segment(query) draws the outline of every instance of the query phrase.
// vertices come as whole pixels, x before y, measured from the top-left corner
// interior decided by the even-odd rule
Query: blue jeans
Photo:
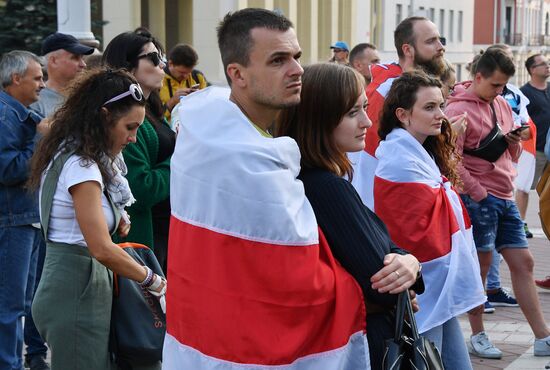
[[[34,291],[34,284],[39,247],[42,238],[40,230],[29,225],[18,226],[0,227],[0,370],[22,370],[23,329],[22,318],[26,312],[29,312]]]
[[[520,216],[515,201],[498,198],[490,194],[486,198],[479,202],[473,201],[469,195],[462,194],[461,197],[471,219],[473,235],[478,252],[489,252],[496,249],[498,251],[504,248],[528,248],[528,243],[525,234],[523,221]]]
[[[455,316],[446,322],[423,333],[421,335],[431,340],[440,351],[444,365],[446,370],[472,370],[471,362],[458,320]]]
[[[30,310],[25,316],[24,335],[24,342],[27,346],[26,355],[27,357],[37,355],[41,355],[46,356],[48,348],[46,346],[44,341],[38,332],[34,323]],[[42,273],[45,258],[46,248],[46,244],[41,235],[40,239],[38,255],[34,288],[34,292],[36,292]]]
[[[496,250],[492,250],[492,259],[490,267],[488,271],[486,282],[486,289],[489,290],[499,289],[501,286],[500,278],[500,274],[499,270],[501,261],[501,255]]]

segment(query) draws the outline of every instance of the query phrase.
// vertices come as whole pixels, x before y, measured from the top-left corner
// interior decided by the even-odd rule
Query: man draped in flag
[[[482,277],[484,281],[491,262],[491,254],[494,249],[504,257],[510,269],[512,284],[518,302],[535,336],[534,351],[535,356],[550,356],[550,329],[544,319],[533,279],[533,257],[529,250],[523,224],[513,197],[513,181],[516,175],[512,161],[517,161],[522,151],[519,133],[515,132],[511,108],[500,94],[516,70],[513,62],[503,49],[490,47],[480,57],[473,70],[473,80],[455,86],[454,94],[449,97],[445,113],[451,117],[467,112],[469,124],[464,134],[458,137],[456,144],[458,151],[464,157],[458,169],[463,184],[461,195],[472,221],[474,238],[477,248]],[[480,154],[481,143],[487,143],[486,136],[498,129],[503,136],[507,146],[504,151],[493,151],[499,154],[496,159]],[[473,327],[472,344],[476,333],[481,329]]]
[[[323,236],[319,233],[314,213],[306,197],[302,183],[296,179],[300,170],[300,153],[295,141],[287,137],[272,138],[268,131],[281,109],[299,104],[303,70],[298,60],[301,52],[292,23],[283,16],[267,10],[247,8],[226,16],[218,28],[218,40],[227,78],[231,89],[229,98],[226,90],[212,87],[193,93],[179,112],[181,125],[171,166],[171,195],[172,217],[170,228],[168,278],[171,284],[167,294],[167,334],[164,348],[163,369],[226,370],[258,370],[272,367],[283,370],[361,370],[370,368],[365,332],[365,311],[361,290],[353,278],[335,261]]]
[[[399,59],[397,63],[371,65],[372,82],[366,88],[367,97],[369,102],[367,113],[373,124],[368,131],[365,139],[366,145],[364,151],[347,154],[353,164],[354,171],[353,184],[364,202],[369,208],[373,210],[373,188],[374,174],[377,163],[375,155],[380,139],[378,135],[379,119],[384,101],[393,81],[405,71],[410,71],[414,69],[421,69],[431,75],[438,76],[445,69],[444,54],[445,50],[444,46],[445,41],[440,35],[436,25],[427,18],[414,16],[405,19],[398,25],[394,32],[394,41]]]

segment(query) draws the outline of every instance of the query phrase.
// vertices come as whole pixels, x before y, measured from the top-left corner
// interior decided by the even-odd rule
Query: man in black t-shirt
[[[547,81],[550,76],[550,66],[545,56],[541,54],[536,54],[529,57],[525,62],[525,66],[530,76],[530,80],[524,85],[520,89],[530,101],[527,107],[529,115],[535,124],[537,129],[536,148],[536,166],[534,179],[531,189],[535,188],[545,167],[549,164],[544,152],[544,147],[546,143],[546,139],[550,126],[550,85]]]

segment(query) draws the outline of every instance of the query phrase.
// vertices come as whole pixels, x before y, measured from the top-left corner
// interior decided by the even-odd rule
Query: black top
[[[157,158],[157,163],[163,162],[173,154],[175,147],[176,135],[167,124],[163,123],[161,124],[152,124],[153,127],[158,137],[159,142]],[[169,220],[171,211],[170,208],[170,198],[167,199],[158,203],[152,207],[152,212],[154,228],[154,233],[168,233]]]
[[[320,169],[303,169],[298,177],[304,184],[306,195],[313,208],[318,224],[325,236],[335,257],[348,272],[357,280],[363,291],[366,301],[385,306],[394,306],[397,301],[397,295],[385,293],[381,294],[371,288],[370,277],[384,267],[383,262],[385,255],[389,253],[408,254],[405,250],[398,247],[392,242],[386,227],[379,217],[364,205],[358,194],[350,182],[326,170]],[[423,286],[421,278],[413,288],[420,294],[423,290]]]
[[[530,117],[535,124],[537,129],[536,148],[537,151],[544,152],[544,148],[548,131],[550,127],[550,82],[545,89],[541,90],[532,86],[530,83],[525,83],[520,89],[530,102],[527,106],[527,109]]]

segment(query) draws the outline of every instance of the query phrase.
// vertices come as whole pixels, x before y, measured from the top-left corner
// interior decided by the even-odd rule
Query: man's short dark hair
[[[246,8],[235,12],[226,14],[226,15],[217,28],[218,43],[224,68],[225,71],[229,63],[238,63],[244,66],[248,65],[250,51],[253,45],[253,41],[250,33],[253,28],[264,28],[284,32],[293,27],[292,22],[283,15],[269,10],[257,8]],[[226,77],[230,85],[231,83],[226,71]]]
[[[354,60],[360,56],[365,49],[371,49],[376,50],[376,46],[370,43],[359,43],[351,50],[349,58],[350,64],[353,65]]]
[[[501,72],[509,77],[513,76],[515,73],[515,66],[513,61],[505,51],[497,47],[488,47],[481,55],[473,67],[473,75],[480,73],[485,78],[490,77],[497,69]]]
[[[543,55],[540,53],[536,53],[538,54],[534,54],[528,57],[525,62],[525,68],[526,68],[529,75],[531,75],[531,71],[530,70],[535,63],[536,61],[535,62],[536,57],[541,56]]]
[[[171,61],[173,65],[180,66],[184,66],[190,68],[195,67],[198,61],[198,55],[194,48],[187,44],[181,43],[176,45],[170,50],[169,55],[169,61]]]
[[[418,21],[430,21],[427,17],[412,16],[405,19],[399,23],[394,32],[394,42],[397,53],[399,58],[403,58],[404,54],[402,50],[402,45],[407,44],[414,45],[416,41],[416,36],[413,31],[414,24]]]

